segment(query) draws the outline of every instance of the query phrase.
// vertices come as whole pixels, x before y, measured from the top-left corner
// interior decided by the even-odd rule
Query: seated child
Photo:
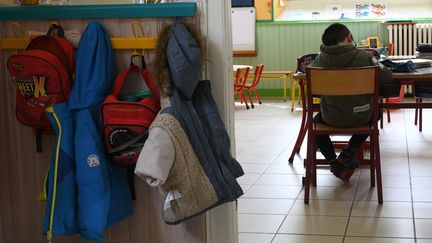
[[[355,48],[353,37],[349,29],[344,24],[336,23],[329,26],[324,32],[322,36],[322,44],[320,48],[321,53],[316,58],[311,66],[315,67],[334,68],[362,67],[367,66],[378,65],[377,60],[369,53],[361,49]],[[371,95],[358,95],[354,96],[325,96],[321,97],[321,111],[314,117],[314,121],[319,122],[338,127],[353,127],[367,124],[372,119],[372,99]],[[348,181],[354,172],[355,168],[359,167],[359,161],[356,156],[357,150],[367,138],[367,135],[354,134],[349,141],[349,143],[337,157],[329,136],[324,135],[316,137],[316,142],[318,147],[325,158],[330,164],[332,173],[337,177],[344,181]],[[379,74],[379,78],[380,84],[391,82],[393,78],[391,70],[381,67]]]

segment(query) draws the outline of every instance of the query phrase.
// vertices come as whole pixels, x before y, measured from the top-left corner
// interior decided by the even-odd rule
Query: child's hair
[[[349,36],[351,32],[350,31],[345,25],[339,23],[335,23],[326,28],[322,36],[322,43],[327,46],[336,45],[341,42],[343,42],[345,38]]]

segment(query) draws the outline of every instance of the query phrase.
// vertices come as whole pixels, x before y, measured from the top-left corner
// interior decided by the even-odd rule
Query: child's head
[[[322,43],[327,46],[337,45],[342,44],[350,44],[354,42],[352,35],[350,31],[345,25],[339,23],[335,23],[326,28],[322,36]]]

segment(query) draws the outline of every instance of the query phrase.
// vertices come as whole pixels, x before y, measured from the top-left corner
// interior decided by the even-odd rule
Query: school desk
[[[410,73],[393,73],[393,82],[396,82],[400,84],[428,84],[432,86],[432,67],[428,68],[415,69],[417,71]],[[302,98],[303,109],[302,114],[302,119],[299,133],[291,154],[288,160],[292,164],[294,157],[296,153],[299,153],[304,138],[307,131],[306,122],[306,114],[304,90],[304,82],[306,78],[306,74],[302,73],[297,73],[294,75],[294,79],[297,80],[300,86],[300,94]],[[381,108],[390,109],[423,108],[432,108],[432,102],[412,103],[401,102],[391,103],[387,102],[379,104]]]

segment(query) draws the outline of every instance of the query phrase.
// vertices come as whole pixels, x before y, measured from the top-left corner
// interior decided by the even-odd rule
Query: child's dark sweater
[[[341,127],[350,127],[362,125],[368,123],[372,116],[372,95],[358,95],[356,96],[323,96],[321,99],[321,111],[323,120],[330,125]],[[377,65],[371,54],[352,45],[346,45],[324,46],[323,44],[320,48],[321,52],[312,65],[313,67],[336,68],[360,67]],[[392,82],[392,72],[384,67],[379,74],[380,83]]]

